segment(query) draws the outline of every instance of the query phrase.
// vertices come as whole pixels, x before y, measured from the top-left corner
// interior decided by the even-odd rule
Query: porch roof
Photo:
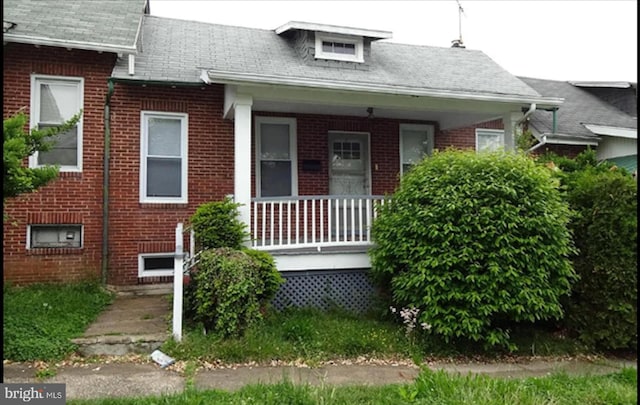
[[[136,59],[135,75],[129,75],[126,61],[119,61],[112,72],[115,78],[132,80],[201,83],[201,71],[207,71],[212,82],[227,83],[232,81],[255,83],[268,77],[284,85],[305,85],[321,89],[330,88],[329,83],[344,83],[347,90],[351,87],[357,91],[374,91],[378,88],[384,88],[391,92],[395,89],[410,89],[418,94],[428,92],[459,96],[486,97],[511,103],[546,102],[558,106],[562,100],[543,97],[525,83],[501,67],[481,51],[463,48],[450,48],[387,43],[380,41],[372,42],[366,69],[344,69],[308,64],[296,51],[292,40],[282,37],[272,30],[239,27],[149,16],[144,16],[142,50]]]
[[[630,115],[585,90],[570,82],[521,77],[521,79],[539,92],[547,96],[564,98],[564,102],[557,112],[557,132],[578,138],[591,138],[597,140],[597,135],[608,135],[594,128],[609,127],[630,132],[635,132],[637,138],[637,118]],[[530,117],[530,123],[534,130],[542,134],[551,134],[553,130],[553,117],[551,112],[545,111],[537,111]]]

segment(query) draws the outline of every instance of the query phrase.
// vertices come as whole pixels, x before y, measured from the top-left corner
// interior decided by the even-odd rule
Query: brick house
[[[479,51],[459,47],[445,48],[388,43],[391,32],[290,21],[272,31],[151,17],[147,0],[89,3],[9,0],[4,2],[3,111],[4,118],[25,107],[32,125],[61,122],[82,108],[83,120],[52,152],[30,158],[25,164],[61,163],[60,178],[36,192],[6,202],[5,211],[12,219],[4,224],[4,280],[19,283],[74,280],[93,275],[117,286],[171,281],[175,225],[186,221],[200,204],[230,196],[241,204],[240,217],[249,226],[253,247],[271,252],[291,289],[314,289],[335,281],[338,290],[365,283],[363,276],[370,264],[366,251],[371,242],[368,228],[384,195],[393,192],[403,171],[437,148],[513,148],[515,133],[533,109],[557,110],[563,99],[544,97]]]

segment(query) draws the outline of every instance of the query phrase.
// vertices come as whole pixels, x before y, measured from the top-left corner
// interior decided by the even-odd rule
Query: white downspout
[[[545,135],[543,135],[541,140],[540,140],[538,144],[535,145],[526,151],[526,153],[529,153],[533,151],[546,144],[547,140],[547,136]]]

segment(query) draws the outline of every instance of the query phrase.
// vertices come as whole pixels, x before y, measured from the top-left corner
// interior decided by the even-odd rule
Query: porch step
[[[84,356],[105,355],[124,355],[129,353],[148,354],[159,347],[170,337],[169,324],[169,318],[171,311],[171,304],[167,294],[118,294],[113,302],[87,329],[82,337],[72,340],[78,347],[78,353]]]

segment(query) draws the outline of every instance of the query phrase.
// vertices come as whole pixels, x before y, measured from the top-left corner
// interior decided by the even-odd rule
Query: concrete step
[[[173,283],[163,283],[161,284],[135,285],[126,286],[108,285],[107,288],[118,295],[127,296],[154,295],[167,295],[173,293]]]
[[[72,340],[78,347],[77,351],[81,355],[86,357],[102,355],[120,356],[133,353],[136,354],[150,354],[161,346],[169,337],[168,333],[162,334],[136,335],[105,335],[77,338]]]

